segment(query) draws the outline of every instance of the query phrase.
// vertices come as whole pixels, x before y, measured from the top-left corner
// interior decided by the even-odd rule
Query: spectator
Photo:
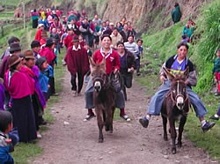
[[[182,17],[182,13],[180,9],[179,3],[176,2],[174,6],[174,8],[171,13],[172,19],[174,23],[174,24],[180,21],[181,17]]]
[[[119,33],[117,28],[114,28],[111,35],[110,35],[112,39],[112,43],[111,47],[115,49],[117,49],[117,44],[118,42],[123,40],[121,34]]]
[[[189,19],[187,22],[187,23],[183,30],[182,35],[186,35],[187,38],[190,43],[191,41],[191,39],[194,32],[196,28],[196,24],[191,20],[193,19]]]
[[[81,91],[83,84],[84,76],[89,70],[89,62],[87,52],[87,50],[79,44],[79,40],[77,35],[73,39],[73,43],[74,45],[68,49],[67,53],[64,60],[65,61],[69,72],[70,72],[71,76],[71,86],[72,84],[71,90],[74,91],[75,96],[76,95],[79,95]],[[76,83],[76,79],[78,76],[78,86]]]
[[[219,48],[216,52],[216,59],[214,61],[213,71],[215,83],[216,83],[216,91],[215,95],[218,96],[220,93],[220,50]]]
[[[14,133],[10,133],[13,128],[13,119],[11,113],[7,111],[0,111],[0,146],[0,163],[3,164],[13,164],[14,162],[13,158],[12,157],[9,153],[13,151],[14,149],[14,147],[18,141],[18,136]]]
[[[35,8],[32,12],[31,10],[32,25],[32,28],[37,28],[38,24],[38,22],[39,14],[36,10]]]
[[[125,47],[123,42],[119,41],[116,46],[117,46],[117,51],[119,55],[120,59],[120,73],[122,78],[123,84],[123,90],[125,99],[127,102],[127,97],[126,88],[130,88],[132,87],[133,71],[134,73],[135,63],[135,59],[132,53],[128,51]]]
[[[136,65],[137,76],[141,75],[140,74],[140,60],[143,56],[143,46],[142,48],[143,40],[142,39],[138,39],[137,42],[138,47],[139,51],[138,56],[137,54]]]
[[[22,67],[21,60],[17,55],[12,55],[8,60],[9,65],[9,69],[5,74],[4,80],[4,84],[11,97],[12,107],[13,122],[18,131],[20,142],[29,142],[36,139],[37,137],[34,114],[31,98],[31,96],[34,92],[34,82],[23,72],[21,70]]]

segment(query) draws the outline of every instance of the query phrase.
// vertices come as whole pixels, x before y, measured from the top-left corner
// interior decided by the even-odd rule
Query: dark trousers
[[[74,91],[77,91],[77,93],[80,93],[83,86],[84,76],[83,74],[78,72],[79,73],[73,74],[71,74],[71,82],[72,88],[70,88]],[[78,86],[77,88],[76,80],[78,76]]]
[[[140,57],[137,57],[139,58],[135,60],[136,64],[136,70],[138,74],[140,71]]]
[[[133,77],[132,73],[122,73],[124,74],[121,73],[122,80],[123,86],[123,90],[122,88],[124,95],[126,101],[127,99],[127,97],[126,88],[131,88],[132,86],[132,81]]]
[[[37,94],[33,94],[35,95],[32,95],[32,101],[34,113],[35,119],[36,130],[38,131],[39,129],[39,122],[40,124],[39,120],[40,122],[39,118],[40,114],[39,116],[40,110],[43,110],[39,108],[41,108],[40,105],[39,100]]]
[[[26,96],[26,97],[18,99],[13,99],[12,102],[12,111],[14,127],[17,128],[19,136],[19,141],[22,142],[28,142],[33,140],[37,138],[37,137],[34,113],[33,108],[31,97],[32,96]]]
[[[49,77],[49,86],[50,84],[49,91],[49,95],[52,95],[56,93],[55,90],[55,82],[54,77]]]
[[[37,28],[38,24],[38,19],[34,19],[36,20],[32,20],[32,28]]]

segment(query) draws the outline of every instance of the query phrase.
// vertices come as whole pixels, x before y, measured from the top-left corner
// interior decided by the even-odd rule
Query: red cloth
[[[116,52],[118,51],[112,50],[112,52],[108,57],[107,55],[106,62],[106,72],[108,75],[112,73],[115,69],[118,69],[119,71],[120,67],[120,61],[119,54]],[[103,60],[103,56],[100,51],[101,50],[96,50],[98,51],[95,51],[93,55],[93,59],[95,63],[99,63]]]
[[[46,58],[49,65],[53,66],[55,58],[56,58],[56,56],[54,52],[51,48],[47,47],[43,47],[40,51],[39,53],[40,55],[41,56]]]
[[[74,36],[77,36],[75,34],[71,35],[68,34],[64,39],[64,44],[67,49],[68,49],[68,48],[73,46],[73,40]]]
[[[71,74],[75,74],[76,72],[81,73],[84,75],[89,71],[89,62],[87,52],[85,48],[81,47],[82,48],[77,50],[79,51],[73,50],[72,46],[71,48],[70,46],[67,51],[66,55],[64,59],[67,65],[68,70]]]
[[[39,29],[36,31],[35,37],[35,41],[36,40],[40,42],[40,41],[42,37],[41,35],[42,31],[43,30]]]
[[[216,80],[219,81],[220,81],[220,72],[215,72],[214,75]]]
[[[25,97],[33,94],[33,81],[24,73],[20,71],[16,71],[12,74],[11,78],[9,75],[11,74],[8,70],[5,74],[4,81],[5,88],[7,89],[9,93],[12,98],[17,99]]]

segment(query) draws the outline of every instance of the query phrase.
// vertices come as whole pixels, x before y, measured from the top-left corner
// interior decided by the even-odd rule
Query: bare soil
[[[60,101],[54,105],[51,111],[55,119],[54,123],[48,125],[48,130],[43,133],[43,138],[39,141],[39,145],[44,149],[43,154],[34,159],[29,163],[38,164],[135,164],[139,163],[150,164],[204,164],[217,163],[210,158],[202,149],[197,148],[183,136],[183,147],[177,149],[177,154],[173,155],[170,148],[170,141],[164,141],[162,137],[162,122],[160,117],[153,117],[147,129],[144,128],[139,124],[138,119],[140,116],[144,115],[147,104],[149,100],[146,90],[138,85],[135,81],[132,88],[128,90],[128,100],[126,103],[126,112],[132,118],[131,122],[127,122],[121,119],[114,120],[114,132],[111,134],[104,131],[104,143],[98,143],[98,130],[96,118],[84,123],[83,119],[87,113],[84,107],[85,105],[84,95],[74,97],[74,96],[70,89],[70,80],[69,73],[66,73],[64,79],[63,86],[63,90],[60,94]]]

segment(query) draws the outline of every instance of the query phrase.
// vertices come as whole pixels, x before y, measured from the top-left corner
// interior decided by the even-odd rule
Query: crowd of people
[[[106,72],[109,77],[111,73],[120,72],[123,80],[123,86],[117,94],[117,100],[116,105],[120,110],[120,116],[127,121],[131,120],[129,116],[125,113],[125,102],[127,99],[126,88],[131,88],[134,71],[137,70],[137,75],[140,76],[140,59],[143,54],[143,40],[139,39],[135,43],[136,33],[131,23],[124,18],[120,21],[116,23],[111,22],[108,20],[103,21],[96,14],[93,19],[89,20],[85,11],[80,11],[70,10],[66,16],[59,9],[47,9],[41,8],[38,10],[35,9],[31,11],[32,21],[32,26],[36,31],[35,35],[28,48],[21,48],[20,38],[13,36],[8,39],[8,47],[1,56],[0,73],[0,139],[1,143],[0,156],[0,161],[4,160],[13,161],[9,153],[17,142],[21,142],[28,143],[41,138],[40,129],[41,125],[47,124],[43,117],[45,107],[51,96],[56,96],[54,73],[58,60],[57,56],[61,53],[61,49],[64,49],[65,55],[62,61],[63,66],[66,66],[71,76],[71,89],[76,97],[80,95],[83,85],[86,84],[83,80],[87,78],[87,85],[85,91],[86,107],[89,111],[84,120],[85,122],[95,116],[92,109],[94,108],[92,95],[93,89],[90,76],[89,57],[92,57],[96,62],[100,62],[104,57],[106,61]]]

